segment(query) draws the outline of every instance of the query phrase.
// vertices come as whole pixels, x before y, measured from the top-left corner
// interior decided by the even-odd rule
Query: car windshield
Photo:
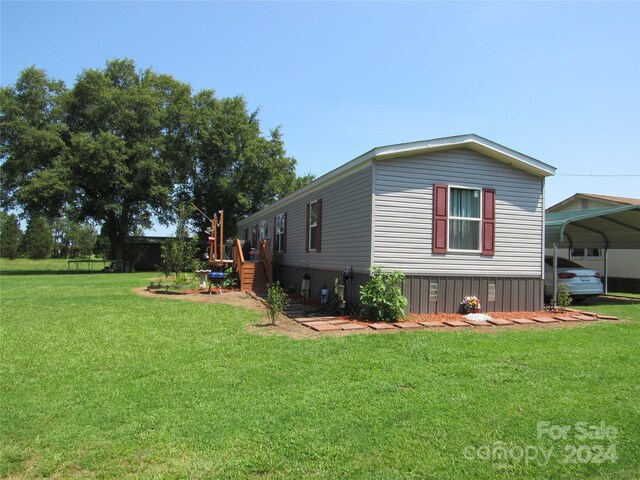
[[[557,264],[558,268],[580,268],[582,269],[586,267],[584,267],[572,261],[565,258],[559,257],[557,259]],[[546,257],[545,259],[545,263],[550,266],[553,266],[553,257]]]

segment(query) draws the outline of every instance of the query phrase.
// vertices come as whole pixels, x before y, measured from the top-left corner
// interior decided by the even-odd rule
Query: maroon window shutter
[[[308,252],[310,251],[309,246],[309,236],[310,216],[310,203],[307,203],[306,208],[306,240],[305,251]]]
[[[433,221],[432,244],[432,253],[447,253],[448,219],[448,188],[446,184],[434,184],[433,195]]]
[[[316,234],[317,236],[316,251],[319,252],[321,251],[322,224],[322,199],[318,199],[317,202],[316,217],[317,223]]]
[[[282,248],[282,253],[286,253],[286,248],[287,240],[286,242],[287,236],[287,214],[285,211],[284,216],[283,227],[284,229],[282,241],[282,245],[281,250]]]
[[[495,254],[495,189],[483,189],[482,193],[483,197],[482,218],[482,255],[491,256]]]

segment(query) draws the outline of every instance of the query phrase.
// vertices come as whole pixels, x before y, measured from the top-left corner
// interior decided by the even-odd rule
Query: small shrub
[[[572,297],[570,296],[568,288],[564,285],[559,285],[557,291],[557,306],[562,307],[569,307],[572,303]]]
[[[278,282],[276,282],[269,287],[267,299],[268,303],[268,316],[271,321],[272,325],[275,325],[278,317],[282,312],[289,305],[289,301],[287,295]]]
[[[236,287],[237,285],[237,280],[235,272],[234,272],[232,267],[229,267],[224,270],[225,276],[225,277],[222,283],[222,287],[226,289],[231,289]]]
[[[188,275],[184,273],[181,273],[176,276],[175,282],[174,280],[173,285],[176,287],[188,287],[191,282],[192,284],[191,280]]]
[[[405,310],[408,304],[407,298],[402,294],[401,285],[404,281],[404,273],[397,271],[390,273],[382,272],[382,266],[371,267],[371,278],[367,284],[361,287],[360,294],[360,300],[363,307],[363,315],[375,321],[395,322],[398,319],[405,317]]]

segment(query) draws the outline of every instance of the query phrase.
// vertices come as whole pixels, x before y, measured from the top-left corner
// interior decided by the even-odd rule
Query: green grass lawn
[[[254,312],[239,308],[136,296],[130,288],[145,285],[153,274],[20,275],[0,274],[1,315],[0,336],[0,476],[14,478],[245,478],[476,479],[549,478],[637,479],[640,461],[640,304],[618,301],[583,308],[623,316],[628,322],[599,322],[578,328],[513,330],[489,334],[427,331],[333,337],[305,340],[247,333],[245,326],[263,321]],[[583,428],[602,424],[618,430],[604,439],[582,438]],[[559,427],[572,426],[565,439],[536,430],[540,421],[557,433]],[[509,452],[504,461],[492,449],[502,444]],[[527,462],[519,453],[541,454]],[[547,463],[540,455],[551,452]]]

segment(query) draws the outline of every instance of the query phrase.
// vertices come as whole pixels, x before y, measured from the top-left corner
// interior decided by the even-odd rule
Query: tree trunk
[[[104,227],[107,233],[110,243],[110,260],[118,260],[125,261],[125,244],[129,231],[127,218],[123,217],[119,218],[112,218],[107,220]]]

